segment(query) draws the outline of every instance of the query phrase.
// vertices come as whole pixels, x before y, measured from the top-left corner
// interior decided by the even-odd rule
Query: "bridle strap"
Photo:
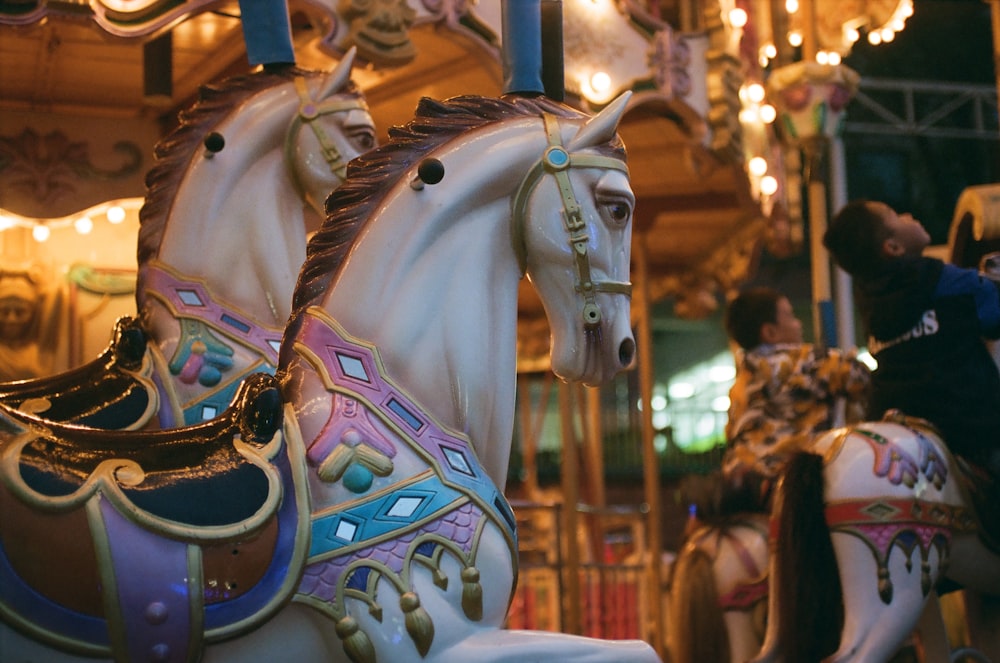
[[[320,117],[333,113],[355,110],[369,111],[366,103],[362,98],[344,99],[329,99],[317,102],[312,99],[304,76],[296,76],[293,82],[301,102],[297,113],[287,131],[285,145],[285,157],[297,189],[303,194],[305,190],[295,169],[290,166],[294,161],[295,140],[303,124],[310,127],[318,142],[324,159],[334,174],[342,181],[346,178],[347,163],[343,158],[336,146],[329,138],[316,120]]]
[[[598,292],[631,295],[631,283],[611,280],[597,281],[592,280],[588,249],[589,236],[585,219],[572,187],[568,172],[570,168],[600,168],[617,170],[628,174],[627,165],[621,160],[596,154],[570,153],[562,146],[558,121],[554,115],[544,113],[543,117],[548,145],[542,157],[526,173],[515,195],[511,229],[513,246],[522,278],[527,268],[527,249],[524,233],[525,214],[528,198],[545,173],[549,173],[555,178],[562,202],[564,223],[574,255],[577,278],[576,289],[584,298],[583,318],[586,327],[592,328],[600,323],[601,313],[595,297]]]

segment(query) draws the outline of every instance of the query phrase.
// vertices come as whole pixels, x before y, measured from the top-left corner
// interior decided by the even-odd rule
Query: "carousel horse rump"
[[[541,297],[551,327],[553,371],[564,379],[599,385],[632,364],[635,348],[631,327],[629,270],[633,197],[617,125],[629,99],[627,94],[592,117],[544,97],[423,99],[412,122],[390,131],[390,142],[352,161],[346,180],[328,199],[328,218],[308,245],[279,352],[280,415],[271,407],[278,399],[273,379],[261,374],[248,384],[250,406],[234,402],[221,431],[211,422],[158,433],[87,432],[85,442],[71,443],[73,428],[58,428],[19,412],[18,424],[0,428],[4,486],[19,517],[3,524],[5,548],[24,534],[56,531],[64,518],[80,533],[62,544],[61,556],[92,561],[73,578],[89,591],[58,594],[22,546],[8,570],[19,594],[0,600],[5,661],[131,660],[272,662],[276,660],[367,662],[569,661],[588,663],[652,663],[660,659],[648,644],[502,629],[517,577],[517,537],[514,516],[502,492],[513,433],[518,282],[527,275]],[[198,447],[182,439],[205,426],[213,431]],[[47,454],[63,448],[78,449],[64,462]]]
[[[742,663],[758,653],[763,641],[767,592],[768,543],[768,515],[747,512],[718,519],[697,528],[687,536],[672,567],[667,609],[667,637],[672,663]]]
[[[776,508],[776,549],[772,558],[768,631],[762,652],[755,661],[818,661],[870,663],[889,660],[917,625],[930,593],[947,581],[984,596],[1000,596],[1000,551],[995,544],[997,532],[988,532],[969,495],[979,472],[953,457],[935,430],[924,421],[889,412],[885,420],[836,429],[819,437],[810,452],[793,458],[779,486]],[[994,661],[1000,652],[984,651]]]

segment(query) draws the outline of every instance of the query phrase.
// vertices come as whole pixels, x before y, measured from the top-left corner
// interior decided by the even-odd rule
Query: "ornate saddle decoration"
[[[879,596],[886,605],[892,601],[893,587],[888,568],[888,558],[893,547],[899,547],[910,561],[916,551],[919,555],[922,587],[925,597],[931,589],[930,549],[935,548],[938,553],[938,576],[942,577],[949,561],[951,540],[954,533],[979,531],[975,514],[965,506],[938,503],[916,497],[903,499],[884,497],[862,500],[846,500],[829,503],[826,508],[826,519],[831,532],[847,533],[859,539],[869,547],[877,563]],[[845,430],[825,456],[826,463],[838,454],[849,434],[870,444],[874,457],[873,474],[893,484],[915,488],[918,495],[924,491],[920,488],[941,490],[949,480],[948,461],[926,436],[926,432],[937,432],[925,421],[888,412],[885,419],[906,426],[918,442],[918,454],[914,456],[894,441],[861,426]]]
[[[142,277],[146,295],[161,301],[181,325],[181,336],[172,357],[167,362],[154,347],[154,354],[168,372],[187,384],[197,383],[208,388],[200,398],[193,402],[183,404],[184,424],[194,424],[212,418],[228,406],[246,375],[257,372],[275,373],[283,329],[262,326],[251,317],[219,301],[202,281],[185,279],[155,259],[143,266]],[[259,360],[240,372],[232,373],[233,342],[259,355]],[[160,421],[164,427],[179,425],[169,421]],[[172,400],[170,394],[164,396]]]
[[[351,337],[320,308],[309,308],[295,349],[318,373],[336,402],[321,434],[308,445],[308,460],[324,482],[341,484],[354,498],[323,508],[318,504],[312,516],[312,540],[303,580],[294,600],[308,604],[337,621],[336,629],[352,661],[369,661],[373,655],[369,639],[346,610],[346,597],[367,603],[370,614],[381,620],[382,609],[376,598],[378,580],[388,581],[398,592],[408,632],[422,655],[429,651],[434,633],[433,623],[410,584],[410,566],[421,563],[432,571],[437,585],[446,589],[449,580],[440,570],[441,557],[448,554],[462,565],[462,608],[469,620],[482,618],[482,593],[476,561],[484,527],[491,522],[504,534],[514,565],[517,551],[514,516],[507,501],[482,469],[467,437],[444,428],[389,379],[375,348]],[[424,470],[410,472],[415,465]]]
[[[246,382],[233,405],[214,421],[188,428],[139,433],[94,430],[53,424],[20,412],[0,411],[0,594],[0,613],[4,620],[53,647],[81,655],[128,660],[198,660],[202,646],[252,629],[273,615],[293,591],[306,554],[308,501],[294,486],[302,486],[305,462],[281,434],[281,395],[274,377],[259,373]],[[69,538],[91,545],[62,545]]]
[[[0,385],[0,404],[38,415],[53,421],[103,429],[137,429],[143,427],[158,410],[158,393],[151,377],[152,365],[146,358],[147,339],[137,321],[129,317],[122,317],[116,323],[111,343],[98,358],[78,368],[51,376]]]

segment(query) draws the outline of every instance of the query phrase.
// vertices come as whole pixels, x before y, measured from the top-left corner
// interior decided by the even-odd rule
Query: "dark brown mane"
[[[154,164],[145,177],[146,195],[140,216],[137,257],[140,268],[147,260],[157,256],[170,206],[176,194],[187,166],[195,154],[201,154],[205,137],[243,101],[266,89],[288,82],[296,76],[318,76],[322,72],[306,71],[292,66],[231,77],[217,84],[208,84],[200,88],[198,100],[190,107],[179,114],[179,125],[159,141],[154,148]],[[352,82],[344,91],[359,93]]]
[[[424,97],[419,103],[413,119],[404,126],[392,127],[389,131],[389,142],[350,162],[346,181],[326,200],[327,220],[309,242],[306,261],[300,274],[293,298],[291,322],[285,333],[286,339],[294,336],[300,314],[305,308],[319,300],[330,285],[359,232],[393,184],[431,151],[467,131],[493,123],[518,117],[541,116],[546,113],[568,118],[579,118],[583,115],[574,109],[546,98],[460,96],[441,102]],[[608,146],[618,157],[624,159],[624,153],[620,143]]]

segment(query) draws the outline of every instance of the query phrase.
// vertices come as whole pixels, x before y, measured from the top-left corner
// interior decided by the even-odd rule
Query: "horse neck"
[[[193,158],[172,203],[156,259],[187,279],[201,281],[217,300],[242,312],[261,324],[281,328],[288,318],[293,287],[305,255],[304,203],[287,170],[283,153],[285,132],[295,110],[290,99],[275,101],[273,89],[254,96],[238,108],[216,129],[227,139],[225,149],[208,159],[199,151]]]
[[[504,485],[513,425],[516,370],[517,296],[519,273],[510,238],[510,197],[527,165],[520,169],[495,148],[487,161],[500,167],[481,173],[482,166],[450,169],[442,183],[416,194],[404,183],[391,194],[380,214],[363,231],[324,302],[324,308],[351,334],[376,345],[390,377],[442,423],[468,435],[482,464],[498,486]],[[484,154],[488,148],[483,147],[464,154]],[[444,159],[446,164],[462,161]]]

